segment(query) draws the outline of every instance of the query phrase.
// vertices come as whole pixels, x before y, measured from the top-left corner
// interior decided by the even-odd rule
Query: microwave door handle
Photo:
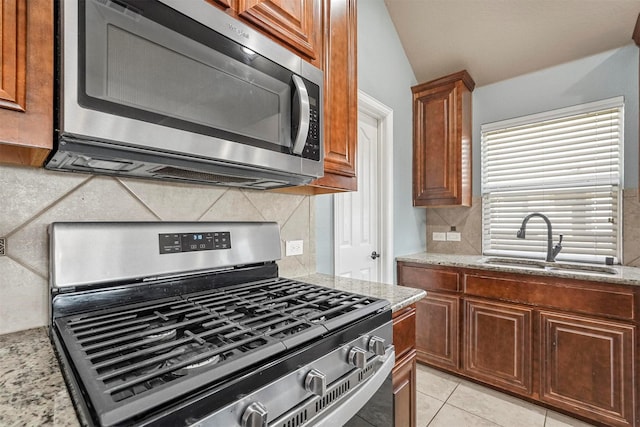
[[[298,96],[293,98],[298,100],[299,116],[298,132],[293,143],[293,153],[298,155],[302,154],[306,141],[309,129],[310,121],[310,109],[309,96],[305,85],[302,79],[297,75],[293,75],[292,77],[295,89]]]

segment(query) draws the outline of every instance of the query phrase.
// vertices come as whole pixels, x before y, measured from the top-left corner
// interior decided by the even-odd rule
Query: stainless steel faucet
[[[546,262],[554,262],[555,258],[562,249],[562,245],[561,245],[563,238],[562,234],[559,235],[559,242],[552,248],[553,243],[552,230],[552,226],[550,221],[546,215],[537,212],[528,215],[524,218],[520,228],[517,233],[517,238],[525,239],[526,230],[526,224],[532,217],[536,216],[542,218],[545,222],[547,226],[547,247]]]

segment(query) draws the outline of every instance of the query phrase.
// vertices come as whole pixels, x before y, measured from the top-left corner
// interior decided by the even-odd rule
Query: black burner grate
[[[258,282],[195,293],[157,301],[56,319],[56,325],[75,368],[90,398],[92,406],[104,425],[116,424],[136,414],[148,411],[186,393],[218,382],[228,376],[318,338],[329,331],[335,330],[388,306],[385,301],[286,279],[271,279]]]

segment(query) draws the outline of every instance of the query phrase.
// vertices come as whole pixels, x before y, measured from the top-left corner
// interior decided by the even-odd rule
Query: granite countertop
[[[484,262],[487,258],[492,258],[487,256],[467,255],[458,255],[442,254],[421,252],[419,253],[397,257],[397,261],[417,263],[422,264],[485,270],[512,273],[554,277],[558,277],[617,284],[628,285],[640,285],[640,268],[619,266],[606,266],[615,270],[617,274],[611,274],[579,272],[568,270],[548,270],[537,268],[530,268],[519,266],[488,264]]]
[[[79,426],[75,411],[59,368],[58,362],[48,337],[46,328],[36,328],[0,336],[0,426],[52,426],[56,427]],[[377,283],[336,277],[322,274],[314,274],[295,279],[306,282],[389,300],[393,312],[416,302],[427,294],[420,290]]]
[[[0,426],[53,426],[58,427],[79,426],[76,415],[59,368],[58,363],[45,328],[37,328],[4,335],[0,335]]]

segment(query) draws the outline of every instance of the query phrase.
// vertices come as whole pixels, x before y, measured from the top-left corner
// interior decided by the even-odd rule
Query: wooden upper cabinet
[[[316,36],[320,29],[320,0],[236,0],[237,4],[236,8],[239,16],[272,37],[295,49],[298,53],[310,60],[316,59],[320,56],[318,41]],[[230,0],[216,0],[217,2],[231,6]]]
[[[324,176],[303,187],[293,187],[275,191],[302,194],[318,194],[357,190],[357,178],[356,173],[358,104],[357,83],[357,25],[356,0],[323,0],[323,39],[322,68],[324,72],[324,159]]]
[[[325,87],[324,112],[325,176],[312,185],[338,190],[357,190],[356,159],[358,107],[357,90],[357,41],[356,0],[326,0],[325,5],[324,56]]]
[[[476,84],[466,70],[445,77],[413,87],[413,117],[414,121],[413,150],[413,205],[420,207],[459,206],[471,206],[471,153],[472,115],[471,94]]]
[[[53,0],[0,0],[0,163],[36,166],[41,166],[52,148],[53,140]]]

